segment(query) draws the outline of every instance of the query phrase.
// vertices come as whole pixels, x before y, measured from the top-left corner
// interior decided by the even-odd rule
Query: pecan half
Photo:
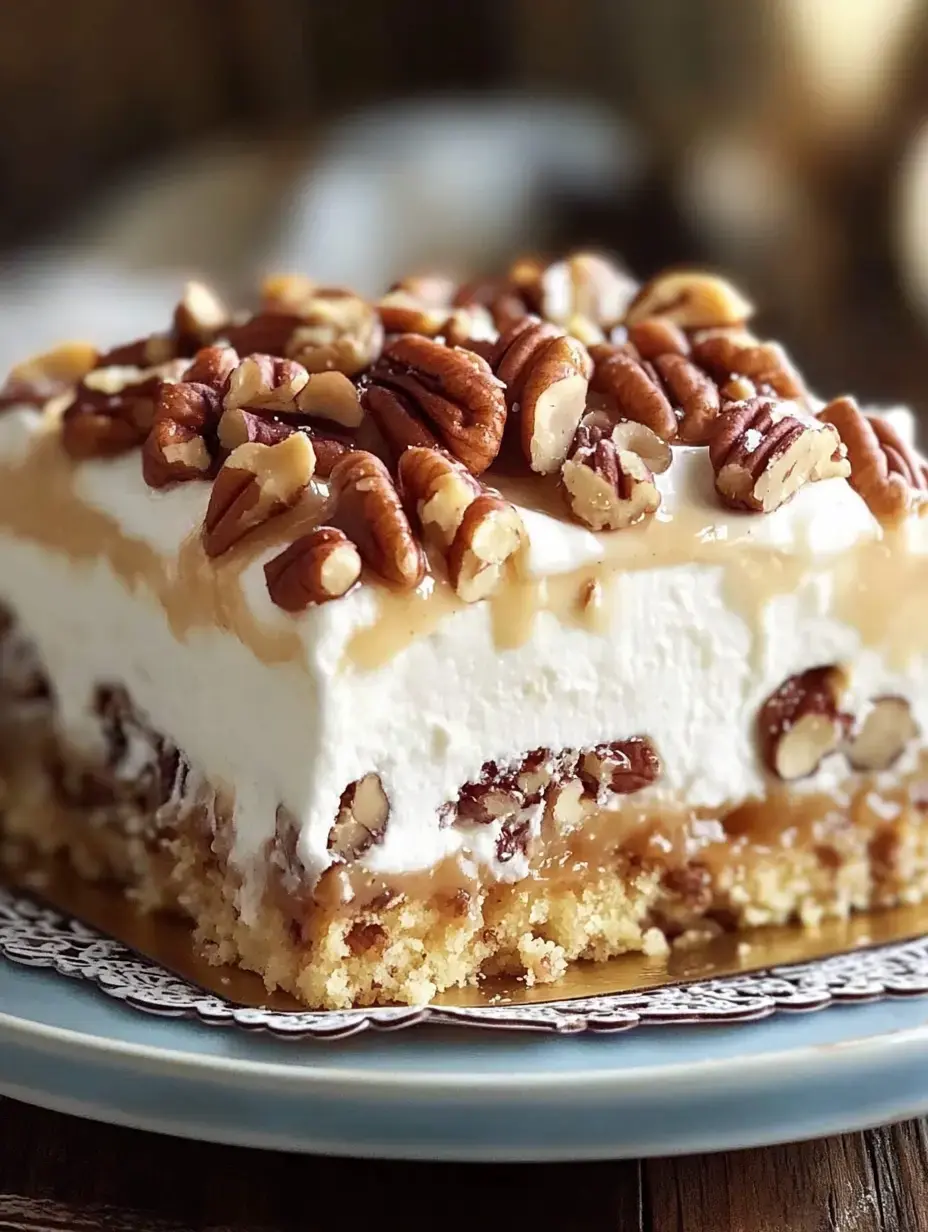
[[[412,589],[424,578],[426,566],[425,555],[415,537],[389,472],[379,458],[365,451],[357,450],[340,459],[333,468],[329,479],[334,508],[332,520],[357,546],[363,560],[378,577],[402,589]]]
[[[710,460],[716,475],[716,489],[725,504],[733,508],[757,512],[771,512],[792,497],[805,483],[828,477],[847,476],[850,472],[845,450],[835,428],[804,415],[793,403],[779,403],[769,399],[753,398],[745,402],[730,404],[719,417],[717,429],[709,445]]]
[[[662,769],[659,756],[651,741],[643,737],[633,737],[627,740],[604,743],[582,751],[579,763],[579,776],[587,794],[599,798],[606,794],[630,794],[641,790],[657,781]]]
[[[460,526],[467,508],[480,496],[483,490],[480,484],[464,465],[437,448],[411,447],[401,455],[398,466],[398,482],[400,495],[407,507],[415,512],[426,538],[437,543],[444,551],[449,548]]]
[[[837,666],[814,668],[788,678],[763,704],[758,714],[757,731],[761,757],[766,767],[779,778],[789,781],[812,775],[826,756],[840,748],[852,723],[852,716],[841,711],[840,703],[847,684],[845,673]]]
[[[928,465],[905,444],[887,421],[878,416],[862,414],[854,398],[842,397],[831,401],[819,414],[819,418],[836,429],[847,450],[850,467],[849,481],[877,518],[888,523],[900,520],[909,512],[918,493],[923,493],[928,487]]]
[[[649,317],[662,317],[687,330],[740,325],[753,315],[753,306],[733,285],[723,278],[705,272],[685,270],[670,270],[658,275],[643,286],[628,308],[625,320],[627,325],[633,325]]]
[[[282,609],[294,613],[344,596],[358,581],[361,571],[361,559],[357,549],[342,531],[325,525],[301,537],[265,565],[264,570],[268,591],[273,602]]]
[[[502,579],[506,565],[517,553],[524,542],[525,532],[521,519],[513,506],[502,498],[491,493],[484,493],[476,498],[467,508],[448,551],[447,560],[449,579],[457,595],[467,603],[477,602],[493,593]]]
[[[919,729],[908,702],[900,696],[883,696],[874,700],[864,718],[848,742],[846,751],[849,762],[857,771],[880,772],[888,769],[897,761],[911,741],[919,735]]]
[[[77,388],[73,399],[63,413],[61,428],[63,449],[75,459],[105,458],[117,456],[143,444],[153,422],[155,400],[165,382],[161,375],[130,368],[98,368],[87,374]]]
[[[155,403],[152,427],[142,448],[142,474],[149,487],[160,488],[173,483],[208,477],[213,471],[214,438],[221,407],[219,392],[214,385],[186,380],[161,386]]]
[[[597,531],[622,529],[640,521],[659,509],[661,497],[655,484],[652,471],[639,453],[622,445],[635,439],[628,431],[613,435],[621,425],[611,432],[587,420],[580,428],[570,456],[561,468],[560,484],[570,510],[577,520]],[[641,425],[634,425],[643,432],[650,431]]]
[[[462,348],[451,348],[418,335],[408,334],[389,340],[372,371],[371,382],[361,400],[392,447],[399,453],[408,445],[432,446],[440,440],[473,474],[480,474],[496,458],[501,445],[506,419],[506,406],[502,385],[483,358]]]
[[[344,863],[357,859],[373,846],[382,843],[389,817],[389,802],[379,777],[376,773],[369,773],[346,788],[342,795],[337,818],[328,835],[327,848]]]
[[[688,444],[705,444],[711,433],[722,402],[717,383],[691,358],[689,341],[678,327],[660,318],[648,318],[629,328],[627,342],[595,345],[589,350],[595,366],[590,386],[610,399],[618,415],[645,424],[665,440],[679,439]]]
[[[248,444],[241,446],[229,455],[214,482],[204,522],[204,549],[213,558],[224,553],[257,527],[295,505],[309,486],[315,467],[315,456],[311,442],[305,434],[294,433],[276,445]]]
[[[784,399],[803,400],[807,395],[804,382],[781,345],[771,342],[761,342],[745,331],[714,331],[705,336],[693,338],[692,357],[695,363],[718,382],[725,396],[731,400],[738,400],[757,395],[774,395]]]
[[[70,342],[59,345],[51,350],[31,357],[14,366],[0,390],[0,411],[16,406],[42,407],[51,399],[77,385],[98,364],[99,354],[93,346],[79,342]]]
[[[542,322],[535,316],[526,316],[501,337],[493,357],[494,370],[506,386],[506,402],[516,418],[523,452],[532,470],[543,475],[556,472],[565,459],[585,408],[592,365],[586,348],[577,340],[566,335],[556,326]]]

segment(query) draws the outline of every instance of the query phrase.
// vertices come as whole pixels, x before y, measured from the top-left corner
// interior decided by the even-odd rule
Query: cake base
[[[628,952],[658,953],[707,932],[797,921],[809,925],[864,909],[919,902],[928,897],[928,824],[919,802],[925,781],[923,769],[901,777],[889,792],[861,779],[841,802],[795,796],[731,810],[723,820],[720,840],[686,855],[687,844],[643,844],[646,821],[620,826],[618,815],[598,814],[569,843],[536,855],[532,875],[514,884],[486,884],[445,869],[413,880],[356,884],[351,901],[344,902],[345,883],[327,875],[313,893],[291,891],[283,874],[270,875],[258,900],[241,913],[239,878],[227,858],[229,823],[208,788],[181,803],[169,799],[152,808],[146,792],[95,775],[90,779],[72,757],[68,775],[48,721],[35,720],[5,731],[0,748],[2,843],[7,860],[23,845],[45,854],[64,853],[83,878],[119,881],[143,911],[178,910],[192,920],[196,946],[212,964],[234,964],[259,974],[269,990],[282,989],[313,1008],[340,1009],[355,1005],[428,1002],[443,990],[474,984],[480,977],[506,974],[531,984],[553,984],[578,959],[600,961]],[[685,822],[662,818],[662,833]],[[603,843],[602,830],[613,831],[614,841]]]

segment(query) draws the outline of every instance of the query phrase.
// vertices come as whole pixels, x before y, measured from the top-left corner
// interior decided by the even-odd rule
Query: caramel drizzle
[[[622,574],[699,563],[723,569],[726,602],[745,619],[758,654],[764,609],[774,597],[794,591],[813,570],[832,588],[828,610],[858,633],[863,644],[881,649],[895,669],[928,650],[928,557],[909,554],[899,532],[884,532],[882,539],[858,545],[825,563],[804,552],[787,552],[742,541],[728,542],[714,536],[710,510],[689,508],[601,538],[605,558],[568,573],[533,579],[512,574],[490,602],[493,637],[501,651],[526,644],[538,613],[549,611],[564,625],[605,635],[617,605],[622,607]],[[173,634],[182,641],[198,628],[218,628],[239,638],[263,663],[304,663],[307,657],[297,623],[282,614],[275,623],[257,618],[245,598],[241,576],[261,552],[290,542],[319,522],[323,498],[312,494],[299,507],[267,522],[216,561],[203,552],[199,525],[192,528],[175,559],[164,558],[152,545],[126,534],[115,518],[84,503],[75,489],[75,463],[62,452],[52,416],[46,428],[22,462],[0,468],[0,524],[8,533],[79,561],[104,559],[131,592],[145,586],[163,606]],[[346,649],[342,667],[348,670],[375,670],[416,640],[429,635],[449,616],[465,607],[444,578],[438,561],[433,571],[416,591],[402,594],[379,585],[379,614],[373,625],[357,630]],[[529,481],[500,477],[496,483],[508,500],[564,519],[557,486],[534,477]]]

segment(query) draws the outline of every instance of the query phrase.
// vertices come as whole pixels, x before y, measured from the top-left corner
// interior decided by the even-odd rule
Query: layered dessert
[[[67,856],[82,876],[117,881],[142,909],[184,912],[211,961],[240,964],[316,1008],[424,1000],[496,973],[553,984],[572,962],[664,948],[702,931],[821,919],[922,898],[928,889],[928,622],[928,469],[916,450],[911,414],[815,396],[781,347],[754,332],[751,304],[724,278],[675,269],[642,284],[599,254],[523,259],[498,277],[463,286],[438,275],[404,279],[376,303],[293,276],[268,279],[253,310],[233,314],[202,285],[189,286],[166,330],[105,352],[74,342],[18,365],[0,394],[0,830],[7,860],[25,848]]]

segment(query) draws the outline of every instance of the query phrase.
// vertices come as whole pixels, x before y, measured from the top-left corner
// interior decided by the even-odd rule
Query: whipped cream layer
[[[851,668],[849,709],[859,711],[883,693],[906,697],[922,732],[928,729],[928,632],[923,617],[928,595],[928,519],[914,519],[890,539],[843,478],[806,485],[789,503],[768,515],[736,514],[720,508],[706,449],[676,447],[672,467],[658,479],[664,502],[651,526],[597,536],[541,509],[520,505],[529,537],[521,578],[501,599],[469,606],[451,600],[431,578],[409,599],[366,584],[344,598],[293,617],[273,606],[262,569],[281,544],[257,551],[234,573],[232,590],[209,592],[214,618],[182,621],[164,595],[182,593],[209,495],[207,484],[189,483],[156,493],[144,484],[137,455],[66,466],[70,488],[40,533],[11,494],[48,436],[48,418],[24,408],[0,415],[0,601],[11,606],[32,638],[52,683],[63,737],[92,755],[104,750],[91,699],[98,684],[120,683],[155,729],[177,743],[197,771],[234,800],[234,859],[250,888],[260,889],[279,805],[300,823],[298,851],[311,879],[331,863],[326,841],[346,785],[373,771],[379,775],[391,805],[384,840],[362,858],[367,869],[388,874],[420,870],[460,851],[509,879],[525,871],[519,860],[495,865],[496,826],[440,828],[437,814],[489,760],[507,764],[532,750],[578,748],[639,735],[650,737],[662,758],[662,779],[635,800],[715,810],[764,793],[770,785],[754,747],[757,708],[788,676],[812,667],[842,662]],[[97,553],[89,525],[76,552],[67,501],[117,529]],[[801,789],[834,791],[849,770],[836,754]],[[243,611],[274,653],[238,631]],[[912,417],[897,410],[893,424],[911,440]],[[163,570],[159,591],[148,580],[152,560]],[[36,482],[32,499],[38,509],[46,497]]]

